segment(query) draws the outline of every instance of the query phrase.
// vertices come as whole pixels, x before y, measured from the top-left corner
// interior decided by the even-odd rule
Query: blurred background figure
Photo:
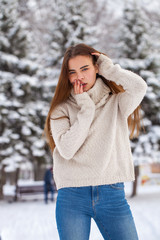
[[[44,176],[44,200],[47,205],[48,201],[48,195],[50,191],[51,194],[51,200],[53,203],[54,199],[54,192],[55,190],[53,176],[53,171],[52,167],[48,169],[47,169]]]

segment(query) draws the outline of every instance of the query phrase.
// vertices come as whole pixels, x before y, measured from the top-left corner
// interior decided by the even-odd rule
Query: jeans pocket
[[[121,183],[110,184],[111,188],[119,190],[123,190],[124,188],[124,183],[123,182],[119,182]]]

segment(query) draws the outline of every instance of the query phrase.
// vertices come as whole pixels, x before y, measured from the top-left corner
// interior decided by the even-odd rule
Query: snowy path
[[[49,202],[46,206],[43,201],[43,196],[40,196],[40,199],[37,201],[31,200],[25,201],[21,201],[14,203],[0,202],[0,235],[3,240],[37,240],[59,240],[58,236],[55,219],[55,201],[53,204]],[[152,186],[146,187],[139,187],[139,191],[138,196],[132,199],[128,198],[128,201],[131,207],[139,236],[139,240],[160,240],[160,232],[159,228],[160,222],[160,186]],[[94,221],[92,219],[91,229],[90,240],[104,240],[100,233]],[[130,191],[126,185],[126,197]]]

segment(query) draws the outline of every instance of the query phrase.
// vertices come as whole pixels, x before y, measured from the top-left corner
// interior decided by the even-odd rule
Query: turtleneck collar
[[[98,104],[100,101],[105,95],[105,98],[107,94],[108,96],[110,91],[111,92],[109,87],[105,84],[101,78],[97,78],[95,82],[95,83],[92,88],[87,91],[88,94],[92,100],[95,104]],[[74,95],[74,89],[71,90],[71,94],[74,98],[75,93]]]

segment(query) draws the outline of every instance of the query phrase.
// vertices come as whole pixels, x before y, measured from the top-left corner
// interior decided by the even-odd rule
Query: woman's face
[[[98,67],[97,65],[93,65],[92,58],[88,56],[83,56],[79,55],[70,59],[68,63],[69,73],[69,80],[74,86],[74,82],[77,80],[81,81],[79,82],[86,85],[83,86],[83,91],[87,91],[91,88],[92,88],[95,83],[96,79],[96,73],[98,73]]]

